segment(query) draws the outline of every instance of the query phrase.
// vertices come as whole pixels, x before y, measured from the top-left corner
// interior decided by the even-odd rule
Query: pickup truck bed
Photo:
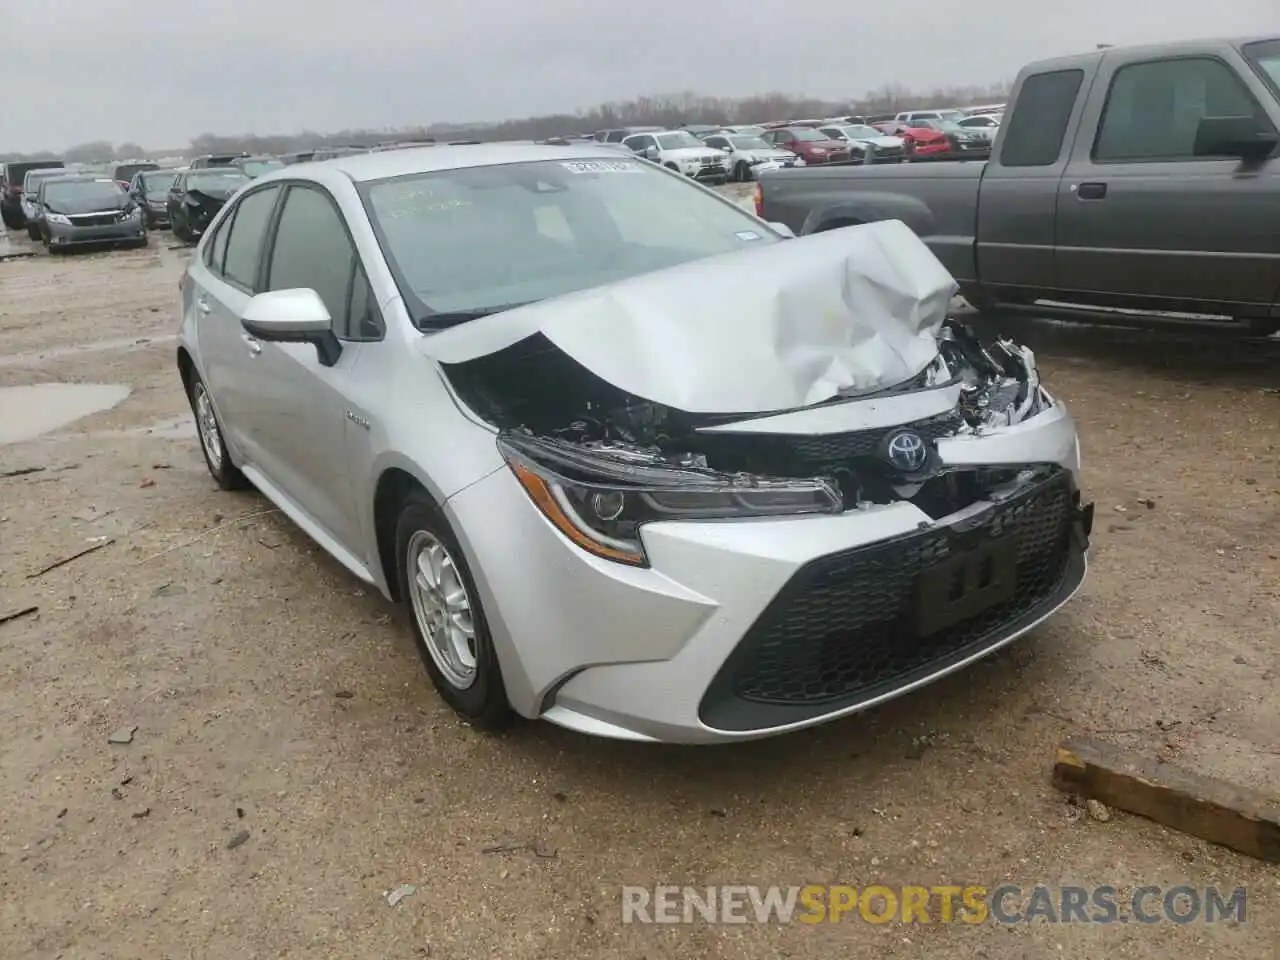
[[[966,298],[980,307],[1048,300],[1091,307],[1211,315],[1244,321],[1255,333],[1280,329],[1280,82],[1280,39],[1199,41],[1148,47],[1116,48],[1029,65],[1016,80],[1010,109],[988,161],[784,170],[764,173],[757,187],[760,215],[803,234],[884,219],[900,219],[916,230],[957,279]]]

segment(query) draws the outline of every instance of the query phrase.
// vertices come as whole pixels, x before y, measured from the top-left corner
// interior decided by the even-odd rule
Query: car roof
[[[338,169],[353,181],[358,183],[429,172],[539,161],[569,160],[598,158],[615,161],[619,158],[616,150],[590,141],[579,145],[558,146],[529,143],[490,143],[452,146],[446,145],[408,147],[398,150],[358,154],[291,166],[259,179],[259,183],[272,179],[287,179],[301,175],[308,166]]]
[[[1264,35],[1206,38],[1141,45],[1107,46],[1083,53],[1035,61],[1023,67],[1023,72],[1042,72],[1049,68],[1084,67],[1102,60],[1118,56],[1130,57],[1135,55],[1143,57],[1160,58],[1176,56],[1182,54],[1231,49],[1238,50],[1248,44],[1260,42],[1274,42],[1280,39],[1280,35]]]

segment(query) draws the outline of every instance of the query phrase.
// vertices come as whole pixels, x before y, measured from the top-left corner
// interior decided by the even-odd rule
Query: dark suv
[[[42,160],[38,161],[11,161],[4,164],[0,171],[0,213],[4,226],[13,229],[22,229],[26,224],[26,219],[22,209],[22,201],[25,176],[28,171],[39,169],[62,168],[66,165],[60,160]]]

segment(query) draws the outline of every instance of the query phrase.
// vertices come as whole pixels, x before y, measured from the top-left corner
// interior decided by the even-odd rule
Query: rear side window
[[[279,191],[279,186],[269,186],[246,195],[240,200],[226,229],[229,233],[226,244],[223,274],[226,279],[248,290],[253,290],[256,279],[266,228]]]
[[[1083,70],[1071,69],[1031,75],[1026,78],[1003,130],[1003,141],[1000,152],[1000,163],[1006,167],[1050,166],[1057,162],[1062,150],[1069,120],[1084,78]]]

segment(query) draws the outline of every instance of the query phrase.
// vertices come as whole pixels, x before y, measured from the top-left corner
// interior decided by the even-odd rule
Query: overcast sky
[[[90,140],[135,141],[149,148],[182,146],[202,132],[259,134],[510,118],[589,107],[606,100],[688,89],[715,95],[739,95],[778,90],[842,100],[892,81],[919,88],[1010,79],[1027,60],[1091,49],[1099,42],[1118,43],[1280,31],[1280,0],[1079,0],[1050,4],[1033,0],[974,0],[954,5],[931,0],[642,0],[638,2],[559,0],[468,0],[459,4],[398,0],[0,0],[0,150],[58,149]]]

